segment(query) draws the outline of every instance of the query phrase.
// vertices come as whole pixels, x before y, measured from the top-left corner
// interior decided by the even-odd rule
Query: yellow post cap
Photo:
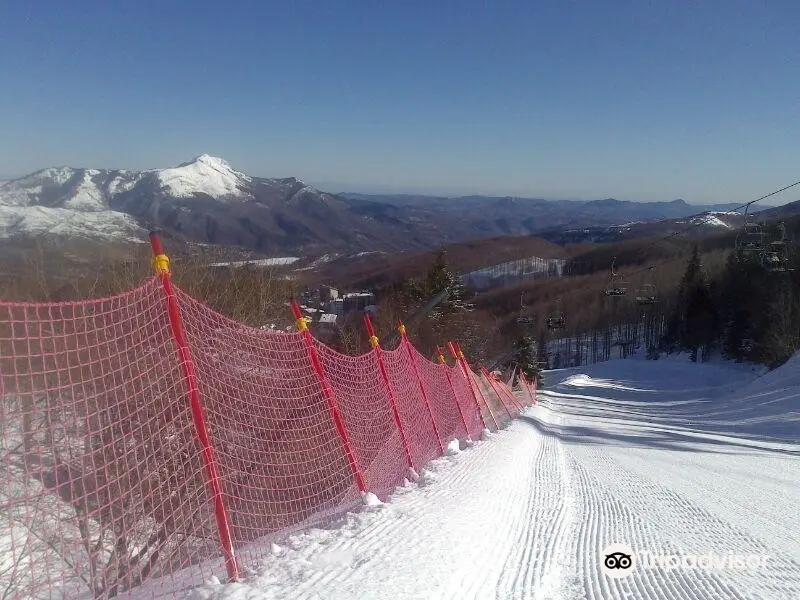
[[[169,257],[165,254],[159,254],[153,257],[153,266],[155,270],[158,275],[169,275],[170,271],[170,266],[169,268],[170,261]]]

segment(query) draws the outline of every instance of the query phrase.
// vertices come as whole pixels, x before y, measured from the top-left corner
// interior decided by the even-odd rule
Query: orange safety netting
[[[507,422],[511,391],[500,381],[489,382],[464,367],[435,364],[417,352],[406,338],[396,350],[371,352],[357,357],[343,355],[300,333],[280,333],[250,328],[220,315],[175,288],[188,354],[181,357],[170,321],[162,282],[157,277],[124,294],[96,300],[55,304],[0,303],[0,598],[108,598],[131,594],[147,597],[170,594],[212,574],[225,577],[219,508],[222,504],[236,561],[251,564],[264,554],[263,541],[291,529],[319,522],[362,503],[358,472],[365,490],[385,500],[397,485],[438,455],[450,441],[478,437],[483,427]],[[210,444],[203,454],[182,360],[191,362]],[[207,461],[212,460],[222,496],[214,498]],[[518,401],[528,405],[529,383]],[[340,416],[342,430],[338,429],[334,409]]]

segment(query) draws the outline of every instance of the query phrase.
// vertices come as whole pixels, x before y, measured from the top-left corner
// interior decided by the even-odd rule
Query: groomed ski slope
[[[630,359],[547,373],[539,403],[503,431],[431,463],[419,482],[399,488],[388,503],[346,516],[331,525],[292,535],[271,546],[271,556],[251,572],[246,583],[222,585],[212,580],[188,592],[185,598],[243,600],[296,598],[317,599],[525,598],[538,599],[770,599],[798,600],[800,590],[800,357],[760,378],[753,368],[739,365],[689,363],[685,358],[654,361]],[[641,564],[643,551],[669,555],[767,555],[765,566],[745,569],[668,568]],[[630,545],[640,560],[627,578],[611,578],[601,571],[601,551],[612,542]]]

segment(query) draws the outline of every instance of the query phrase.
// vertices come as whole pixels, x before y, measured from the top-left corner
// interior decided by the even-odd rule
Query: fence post
[[[363,476],[354,453],[336,400],[324,370],[306,321],[296,300],[292,300],[291,306],[296,322],[296,327],[302,334],[308,355],[321,386],[338,433],[342,441],[347,458],[357,486],[362,495],[367,492]]]
[[[525,373],[520,372],[520,376],[524,386],[526,389],[531,400],[534,406],[536,403],[536,399],[534,393],[532,393],[530,385],[527,379],[524,374]],[[534,386],[536,380],[534,378]]]
[[[465,432],[468,439],[470,439],[470,432],[463,411],[461,407],[447,367],[444,355],[442,353],[438,345],[436,346],[437,362],[442,365],[443,365],[444,371],[449,388],[453,396],[454,401],[456,405],[463,424],[465,428]]]
[[[512,388],[507,385],[497,376],[493,373],[490,373],[498,384],[500,388],[506,395],[513,404],[520,412],[524,410],[525,406],[517,397],[514,392]]]
[[[487,371],[492,378],[497,384],[499,388],[519,411],[522,411],[524,408],[523,404],[516,397],[511,389],[498,377],[493,373]]]
[[[484,393],[477,376],[475,376],[475,384],[489,411],[496,426],[499,431],[499,424],[489,403],[487,397]],[[468,373],[473,374],[468,364],[465,356],[458,342],[453,342],[456,350],[462,361]]]
[[[368,313],[364,313],[364,321],[369,337],[369,342],[375,353],[381,375],[387,389],[391,408],[395,422],[401,437],[408,467],[413,470],[415,469],[408,441],[399,414],[397,407],[396,398],[393,387],[387,373],[384,362],[379,340],[375,333],[371,319]]]
[[[501,394],[496,387],[491,377],[488,372],[484,367],[479,367],[482,375],[498,398],[505,411],[506,411],[510,419],[513,419],[513,416]]]
[[[165,253],[160,240],[154,231],[149,236],[154,257],[153,266],[161,282],[166,297],[168,316],[174,340],[177,346],[183,375],[187,386],[195,432],[200,443],[204,465],[214,503],[218,533],[224,554],[227,573],[230,580],[239,579],[239,569],[233,546],[228,517],[213,448],[208,432],[196,377],[196,371],[184,330],[179,305],[171,283],[171,276],[168,257]]]
[[[486,423],[481,411],[478,395],[482,398],[493,421],[497,430],[499,430],[499,425],[492,410],[482,392],[472,379],[469,367],[463,354],[453,341],[449,341],[448,346],[454,358],[461,368],[462,373],[473,395],[484,428],[486,428]],[[478,392],[476,395],[476,387]]]
[[[445,450],[441,436],[433,413],[430,404],[428,395],[417,364],[410,346],[410,342],[407,337],[407,331],[405,326],[402,322],[398,322],[397,329],[401,337],[400,343],[404,346],[418,382],[419,387],[428,413],[430,417],[435,434],[442,454],[444,454]]]

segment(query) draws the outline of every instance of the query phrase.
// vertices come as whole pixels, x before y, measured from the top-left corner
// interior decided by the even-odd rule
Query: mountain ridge
[[[428,250],[439,245],[501,235],[520,236],[560,227],[611,226],[629,222],[681,218],[709,210],[724,210],[734,205],[694,206],[680,200],[663,203],[639,203],[617,200],[569,201],[472,195],[456,198],[410,195],[329,194],[295,177],[273,178],[257,177],[238,171],[224,159],[203,153],[192,160],[170,168],[144,170],[50,167],[0,184],[0,237],[59,235],[112,241],[119,239],[145,241],[147,229],[160,229],[191,242],[245,247],[263,253],[322,254],[329,252]]]

